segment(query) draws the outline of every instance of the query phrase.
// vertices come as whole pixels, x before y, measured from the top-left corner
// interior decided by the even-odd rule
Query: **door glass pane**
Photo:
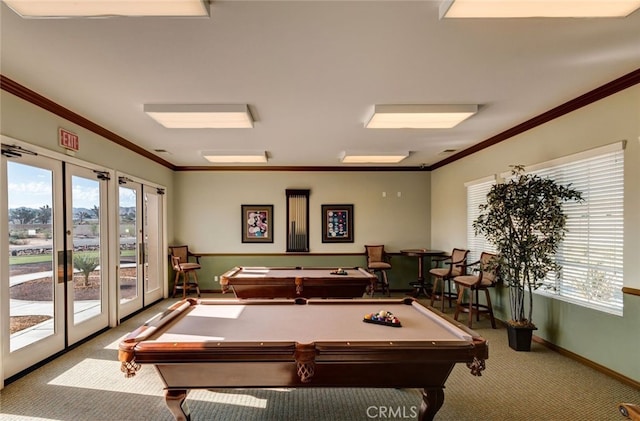
[[[120,264],[119,276],[120,290],[120,302],[124,302],[136,299],[139,295],[137,280],[137,271],[138,259],[136,251],[137,231],[137,194],[136,190],[123,186],[119,186],[119,250],[120,256],[119,260]]]
[[[73,227],[72,234],[73,248],[73,263],[74,269],[73,290],[70,294],[73,298],[73,313],[74,325],[101,314],[101,290],[102,286],[100,260],[100,185],[99,181],[76,176],[71,176]]]
[[[148,293],[157,290],[160,286],[160,278],[158,270],[160,266],[158,261],[159,249],[159,197],[156,193],[144,192],[144,210],[143,212],[144,218],[144,278],[145,292]]]
[[[8,227],[10,256],[9,260],[10,306],[10,350],[14,351],[27,345],[54,334],[54,293],[53,264],[54,260],[53,245],[53,171],[13,162],[7,162],[8,210]]]

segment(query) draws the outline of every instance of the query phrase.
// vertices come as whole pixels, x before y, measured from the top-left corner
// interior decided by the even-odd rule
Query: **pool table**
[[[377,279],[375,275],[360,267],[342,268],[344,274],[334,274],[339,268],[322,267],[235,267],[222,275],[220,280],[223,293],[232,288],[237,298],[362,298],[364,294],[374,291]]]
[[[294,300],[189,299],[178,302],[125,337],[119,345],[121,369],[127,377],[133,377],[143,364],[154,364],[165,385],[165,401],[176,420],[190,420],[189,411],[185,401],[189,389],[277,387],[349,387],[422,388],[422,399],[419,420],[432,420],[444,401],[444,385],[456,363],[466,363],[472,374],[480,376],[488,356],[488,345],[484,339],[471,330],[434,309],[424,307],[413,298],[344,300],[299,298]],[[393,313],[399,320],[401,326],[397,327],[363,322],[364,316],[382,310]]]

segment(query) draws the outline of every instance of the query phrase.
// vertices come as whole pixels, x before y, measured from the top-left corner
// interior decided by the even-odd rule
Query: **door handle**
[[[73,253],[70,249],[65,251],[57,251],[57,283],[61,283],[73,280]]]

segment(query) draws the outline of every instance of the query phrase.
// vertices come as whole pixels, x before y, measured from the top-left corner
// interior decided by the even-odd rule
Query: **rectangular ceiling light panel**
[[[217,150],[215,151],[205,151],[201,152],[202,156],[210,162],[215,163],[267,163],[267,155],[265,151],[239,151]]]
[[[524,18],[541,17],[545,18],[572,17],[578,18],[585,17],[626,17],[640,7],[640,0],[444,0],[440,5],[440,18]]]
[[[209,17],[209,0],[83,0],[79,1],[61,0],[2,0],[21,17],[47,18],[82,17],[134,17],[155,16],[178,17]]]
[[[146,104],[143,111],[163,126],[169,128],[253,128],[253,120],[247,104],[231,105],[207,104]]]
[[[435,128],[452,128],[477,112],[477,105],[375,105],[373,114],[370,119],[366,124],[366,128],[416,128],[420,129]]]
[[[342,163],[357,164],[369,163],[386,164],[399,163],[410,155],[408,151],[402,152],[358,152],[344,151],[340,156]]]

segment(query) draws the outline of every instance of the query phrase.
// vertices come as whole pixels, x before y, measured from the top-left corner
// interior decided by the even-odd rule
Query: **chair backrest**
[[[463,263],[458,263],[452,268],[452,272],[462,274],[466,274],[466,260],[469,250],[460,249],[454,248],[451,254],[451,262],[461,262]]]
[[[174,257],[179,259],[177,263],[184,263],[188,262],[188,258],[189,254],[188,250],[188,246],[184,245],[185,246],[170,246],[169,249],[172,259],[172,264],[176,269],[176,262],[174,262]]]
[[[384,245],[365,245],[367,256],[367,264],[369,265],[372,263],[381,262],[385,262],[385,256]]]
[[[491,282],[492,286],[497,282],[497,276],[498,268],[494,266],[492,268],[491,262],[496,256],[495,254],[486,252],[482,252],[480,258],[480,265],[482,273],[482,279],[486,280]]]

